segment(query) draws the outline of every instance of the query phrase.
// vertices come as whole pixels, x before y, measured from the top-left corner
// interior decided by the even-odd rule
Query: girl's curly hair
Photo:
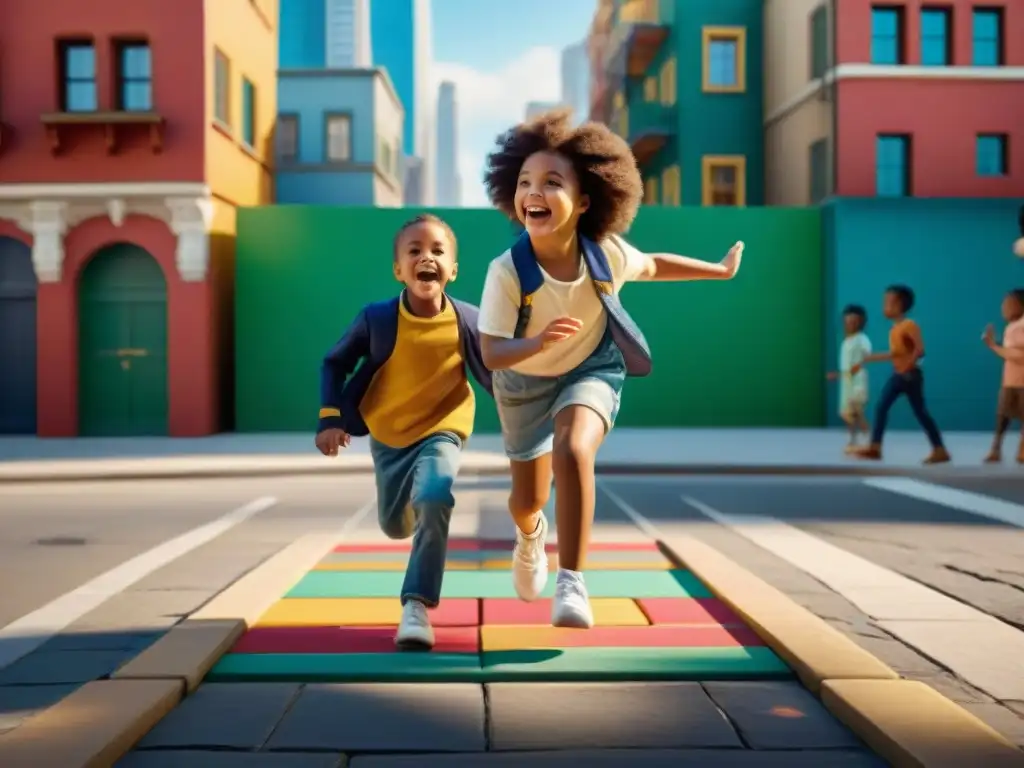
[[[603,124],[588,122],[574,128],[570,121],[571,110],[561,109],[543,114],[532,120],[514,127],[497,138],[495,151],[488,155],[484,179],[489,197],[494,205],[513,220],[518,221],[514,200],[520,171],[527,158],[537,152],[550,151],[566,157],[573,165],[582,193],[590,197],[590,207],[579,219],[578,228],[581,235],[597,241],[611,234],[620,234],[626,231],[634,219],[643,196],[643,183],[633,155],[627,143]]]

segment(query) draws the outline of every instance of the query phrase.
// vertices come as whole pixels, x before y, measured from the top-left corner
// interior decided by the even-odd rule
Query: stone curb
[[[165,634],[158,641],[111,675],[110,679],[91,682],[7,734],[0,736],[0,765],[4,768],[110,768],[202,682],[203,677],[260,615],[337,544],[340,535],[336,532],[304,536],[275,554]]]
[[[695,538],[683,535],[658,541],[668,558],[691,571],[724,603],[753,628],[771,649],[790,665],[804,685],[819,697],[832,714],[886,761],[898,768],[962,768],[975,765],[987,768],[1024,768],[1024,753],[982,721],[926,684],[903,679],[892,669],[810,611],[724,555]]]
[[[203,479],[223,479],[237,477],[285,477],[339,475],[371,476],[373,471],[370,462],[349,465],[325,464],[319,466],[302,463],[293,464],[177,465],[159,467],[148,461],[139,466],[83,468],[79,462],[71,469],[60,468],[61,461],[55,461],[51,467],[19,470],[17,466],[20,462],[0,462],[0,485],[11,484],[99,481]],[[725,475],[824,476],[862,477],[883,476],[936,477],[1005,477],[1008,473],[985,467],[903,467],[868,464],[824,466],[819,465],[727,464],[648,464],[598,461],[596,469],[600,475],[706,476]],[[487,477],[508,476],[508,463],[501,460],[477,465],[467,462],[459,472],[465,476]]]

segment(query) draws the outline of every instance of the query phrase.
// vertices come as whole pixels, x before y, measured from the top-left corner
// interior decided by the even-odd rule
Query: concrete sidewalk
[[[773,474],[956,474],[1008,476],[1024,473],[1012,460],[1016,446],[1007,443],[1009,458],[1002,466],[988,466],[981,463],[992,439],[988,433],[946,433],[946,443],[953,456],[952,464],[925,468],[920,464],[929,447],[920,432],[894,432],[887,436],[885,461],[865,462],[846,457],[842,451],[847,435],[840,429],[620,429],[614,431],[599,453],[598,468],[602,473]],[[368,441],[359,438],[336,460],[327,460],[315,451],[310,434],[280,433],[276,434],[225,434],[202,438],[72,438],[0,437],[0,482],[54,481],[59,480],[206,477],[364,472],[371,470]],[[467,447],[463,469],[467,474],[505,474],[508,466],[499,435],[476,435]]]

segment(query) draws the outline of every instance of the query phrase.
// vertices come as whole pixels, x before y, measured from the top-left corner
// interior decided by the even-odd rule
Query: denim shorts
[[[554,435],[554,418],[565,407],[573,405],[587,406],[604,420],[606,432],[613,427],[620,405],[621,392],[626,376],[625,361],[608,332],[591,355],[577,368],[557,377],[532,376],[508,370],[495,371],[493,375],[494,391],[507,457],[514,461],[530,461],[552,451]]]

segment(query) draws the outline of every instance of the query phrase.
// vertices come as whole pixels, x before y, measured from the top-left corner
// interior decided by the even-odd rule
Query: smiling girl
[[[559,567],[551,618],[555,626],[589,628],[594,622],[582,572],[594,514],[596,453],[618,414],[622,386],[627,375],[648,375],[652,363],[645,339],[617,300],[623,283],[638,280],[676,281],[732,278],[739,268],[743,245],[738,242],[717,265],[671,254],[643,254],[620,237],[635,218],[644,187],[628,145],[602,124],[589,123],[573,128],[568,111],[556,111],[516,127],[498,138],[496,150],[489,156],[485,180],[492,203],[526,230],[517,243],[489,266],[478,319],[484,363],[494,372],[494,390],[513,482],[509,506],[517,528],[512,570],[515,589],[521,600],[535,600],[547,586],[546,521],[543,512],[555,477]]]

